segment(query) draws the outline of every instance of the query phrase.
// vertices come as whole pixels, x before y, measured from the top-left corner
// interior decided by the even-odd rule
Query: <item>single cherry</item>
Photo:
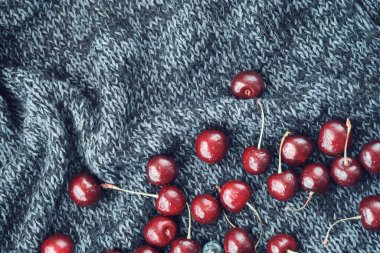
[[[360,162],[365,169],[370,173],[380,173],[380,140],[375,140],[366,144],[362,149],[359,155],[359,158]]]
[[[177,232],[177,226],[174,221],[166,217],[162,216],[156,216],[149,221],[145,226],[143,231],[143,235],[146,242],[153,246],[160,247],[165,247],[169,245],[173,241],[176,236]]]
[[[319,194],[325,193],[329,189],[331,180],[330,178],[330,174],[326,166],[320,163],[313,163],[307,165],[303,170],[300,175],[301,187],[304,191],[310,191],[309,196],[307,200],[303,206],[299,208],[295,209],[290,208],[286,207],[285,210],[288,211],[300,211],[306,208],[315,192]]]
[[[229,142],[227,135],[223,131],[216,129],[209,129],[201,132],[198,136],[195,143],[195,147],[197,155],[201,160],[207,163],[217,163],[222,160],[225,156],[228,150]]]
[[[187,204],[189,218],[188,216],[188,231],[187,238],[180,238],[173,241],[171,245],[170,253],[199,253],[201,252],[201,248],[200,244],[196,241],[191,239],[191,213],[190,208]]]
[[[78,206],[85,207],[92,205],[98,202],[101,196],[101,189],[100,185],[95,177],[90,174],[86,172],[83,172],[76,175],[71,181],[68,188],[69,196]]]
[[[296,253],[298,249],[297,242],[294,237],[288,234],[280,234],[275,236],[274,236],[269,239],[267,245],[267,252],[270,253]]]
[[[143,245],[139,247],[134,250],[133,253],[158,253],[160,252],[151,246],[149,245]]]
[[[261,101],[257,100],[261,110],[261,128],[260,135],[257,147],[253,146],[250,146],[245,149],[242,155],[242,162],[243,166],[247,173],[254,175],[258,175],[264,173],[267,169],[270,163],[271,159],[271,155],[270,151],[266,149],[262,149],[261,146],[264,130],[264,124],[265,120],[263,107]]]
[[[59,233],[50,236],[46,239],[43,242],[41,246],[41,253],[73,253],[74,251],[74,244],[71,238],[66,235]]]
[[[191,207],[191,212],[193,219],[197,222],[201,224],[210,224],[215,222],[220,216],[220,212],[221,212],[219,203],[216,198],[209,194],[203,194],[197,196],[192,200]]]
[[[158,195],[132,191],[120,188],[111,184],[105,183],[100,186],[105,189],[111,189],[126,192],[126,193],[140,195],[148,197],[156,198],[156,208],[159,213],[165,215],[169,216],[173,216],[181,214],[184,210],[186,206],[186,199],[184,194],[182,190],[175,186],[165,186],[160,190]]]
[[[230,88],[234,96],[239,99],[249,99],[257,97],[259,97],[263,91],[264,91],[265,87],[263,79],[261,75],[255,72],[247,70],[248,71],[243,71],[235,75],[232,81]]]
[[[271,196],[277,200],[282,201],[286,201],[292,198],[296,193],[298,189],[298,180],[297,176],[294,172],[289,170],[283,172],[281,166],[281,152],[283,144],[285,139],[290,133],[288,130],[283,137],[280,144],[279,151],[279,159],[278,172],[277,174],[273,174],[268,178],[267,183],[268,191]]]
[[[282,159],[287,165],[295,167],[300,165],[306,162],[306,161],[310,156],[313,152],[313,145],[310,138],[306,137],[302,135],[292,135],[287,137],[286,137],[284,141],[281,153],[282,157]]]
[[[339,220],[335,222],[330,226],[324,239],[323,244],[328,244],[328,241],[331,229],[337,224],[344,221],[355,220],[361,220],[362,224],[362,226],[366,229],[370,231],[376,231],[380,230],[380,196],[369,196],[367,197],[366,197],[360,202],[359,207],[359,213],[360,215],[348,218],[346,218]]]
[[[178,174],[178,167],[174,159],[168,156],[164,155],[158,155],[149,159],[147,166],[147,170],[146,171],[148,179],[150,183],[156,186],[163,186],[171,183],[174,181]]]
[[[335,156],[343,154],[345,145],[345,141],[348,136],[348,145],[351,145],[351,141],[352,137],[351,132],[347,137],[347,130],[346,126],[343,121],[334,120],[330,120],[323,124],[320,130],[318,138],[318,146],[321,152],[326,155]]]
[[[347,157],[348,137],[346,139],[344,150],[344,156],[335,158],[331,165],[331,171],[330,169],[331,176],[335,182],[337,184],[343,187],[348,187],[356,185],[360,181],[362,177],[362,171],[361,167],[359,163],[356,159],[351,157]],[[350,136],[351,128],[351,124],[348,118],[346,123],[347,127],[347,135],[345,136]]]

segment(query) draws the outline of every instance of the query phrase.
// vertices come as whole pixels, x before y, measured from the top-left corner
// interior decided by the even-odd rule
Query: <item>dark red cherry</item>
[[[133,253],[158,253],[160,252],[151,246],[147,245],[143,245],[139,247],[134,250]]]
[[[198,136],[195,143],[195,147],[197,155],[201,160],[207,163],[216,163],[222,160],[225,156],[228,150],[229,142],[227,135],[223,131],[216,129],[209,129],[201,132]]]
[[[331,176],[335,182],[337,184],[343,187],[348,187],[356,185],[361,179],[362,177],[362,170],[359,163],[356,159],[349,157],[347,157],[347,164],[345,164],[345,158],[343,157],[339,157],[335,158],[331,165],[331,171],[330,169]]]
[[[242,162],[243,166],[247,173],[254,175],[258,175],[264,173],[267,169],[270,163],[271,159],[271,153],[266,149],[258,149],[254,146],[250,146],[245,149],[242,156]]]
[[[224,249],[226,253],[251,253],[255,252],[255,246],[254,241],[248,232],[242,228],[238,228],[237,227],[230,229],[226,234],[224,240]]]
[[[292,135],[287,137],[284,141],[281,154],[282,156],[282,160],[287,164],[291,166],[298,166],[304,163],[309,157],[313,152],[313,146],[311,141],[310,138],[300,135]]]
[[[121,251],[117,250],[107,250],[102,253],[123,253]],[[148,251],[149,252],[144,252],[147,253],[152,253]],[[135,253],[135,251],[133,252]]]
[[[313,164],[308,164],[303,170],[300,175],[301,187],[304,191],[308,191],[315,192],[320,194],[325,192],[329,190],[331,180],[329,172],[325,165],[320,163],[311,163]]]
[[[101,196],[101,189],[100,185],[95,177],[90,174],[86,172],[82,172],[75,176],[70,182],[68,190],[70,198],[75,202],[78,206],[85,207],[92,205],[98,202]]]
[[[180,238],[173,241],[171,245],[170,253],[200,253],[201,251],[201,247],[199,243],[197,241],[189,239],[184,238]]]
[[[282,201],[286,201],[291,199],[295,195],[298,190],[298,179],[296,174],[292,171],[286,171],[282,172],[279,174],[272,174],[268,179],[267,183],[268,191],[271,196],[277,200]]]
[[[335,156],[343,154],[345,145],[345,141],[347,136],[347,127],[344,122],[336,120],[330,120],[323,124],[320,130],[318,138],[318,146],[321,152],[326,155]],[[349,133],[348,138],[348,146],[352,145],[351,144],[352,135],[353,134]]]
[[[233,94],[236,98],[241,99],[249,99],[257,97],[259,97],[263,91],[264,91],[265,87],[263,79],[261,75],[255,72],[247,70],[248,71],[243,71],[235,75],[233,79],[230,87]]]
[[[221,189],[220,194],[220,201],[223,207],[227,210],[232,213],[237,213],[241,211],[245,206],[253,193],[251,187],[246,183],[242,181],[238,180],[231,180],[226,183],[225,183]]]
[[[359,155],[359,158],[360,162],[365,169],[370,173],[380,173],[380,140],[375,140],[366,144],[362,149]]]
[[[184,194],[182,190],[177,187],[173,186],[167,186],[162,188],[159,192],[158,197],[156,201],[156,207],[158,211],[159,212],[164,215],[171,215],[169,216],[177,215],[181,214],[184,210],[186,206],[186,199]]]
[[[74,251],[74,244],[70,237],[66,235],[59,233],[50,236],[46,239],[44,241],[41,246],[41,253],[73,253]]]
[[[275,236],[274,236],[269,239],[267,245],[267,252],[270,253],[287,253],[296,252],[298,249],[297,245],[297,241],[291,235],[285,234],[280,234]]]
[[[361,218],[362,224],[364,228],[370,231],[375,231],[380,230],[380,196],[368,196],[361,201],[359,207],[359,211]]]
[[[209,194],[204,194],[196,196],[192,201],[191,206],[191,214],[194,220],[199,223],[202,224],[210,224],[216,221],[220,216],[221,211],[219,203],[216,198]]]
[[[143,232],[143,235],[147,243],[154,246],[159,247],[165,247],[169,245],[174,239],[176,237],[177,231],[177,226],[174,221],[166,217],[162,216],[157,216],[153,218],[145,225]]]
[[[174,181],[178,174],[178,167],[176,163],[173,158],[170,157],[165,155],[158,155],[149,159],[147,166],[147,171],[146,171],[148,179],[150,183],[156,186],[163,186],[171,183]]]

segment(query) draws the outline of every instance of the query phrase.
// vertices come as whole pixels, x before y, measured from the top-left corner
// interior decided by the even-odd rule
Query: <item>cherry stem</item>
[[[158,198],[158,195],[156,194],[151,194],[140,192],[132,191],[120,188],[114,185],[108,183],[104,183],[100,185],[103,189],[109,189],[116,190],[132,194],[140,195],[148,197],[157,198]]]
[[[231,221],[228,217],[224,211],[223,213],[225,218],[231,227],[236,228],[236,227]]]
[[[259,221],[260,228],[260,232],[258,240],[256,244],[255,243],[255,247],[256,249],[259,244],[261,240],[263,233],[263,223],[261,218],[257,210],[248,202],[246,204],[255,214]]]
[[[324,245],[327,245],[328,244],[328,240],[330,233],[331,229],[336,225],[339,223],[344,221],[357,220],[361,219],[361,218],[360,214],[359,216],[352,217],[341,219],[333,223],[329,228],[325,236],[325,238],[323,242]]]
[[[309,196],[308,196],[307,200],[303,206],[299,208],[294,209],[292,208],[286,207],[285,206],[284,211],[291,211],[293,212],[300,211],[306,208],[310,201],[311,201],[312,197],[314,194],[314,192],[310,192]]]
[[[221,188],[217,185],[215,187],[219,193],[221,192]]]
[[[264,127],[265,121],[263,105],[262,104],[261,100],[260,98],[257,102],[258,106],[259,105],[261,112],[261,128],[260,135],[257,148],[259,150],[261,149],[261,145],[264,131]]]
[[[352,126],[351,125],[350,119],[348,118],[347,117],[346,123],[347,131],[345,143],[344,150],[344,165],[347,166],[349,165],[349,162],[347,158],[347,154],[348,142]]]
[[[188,230],[187,239],[191,240],[191,213],[189,205],[186,203],[188,211]]]
[[[281,162],[282,155],[281,154],[283,144],[286,138],[290,133],[291,135],[291,132],[290,131],[286,131],[286,132],[282,138],[279,148],[279,159],[278,170],[278,174],[281,174],[282,173]]]

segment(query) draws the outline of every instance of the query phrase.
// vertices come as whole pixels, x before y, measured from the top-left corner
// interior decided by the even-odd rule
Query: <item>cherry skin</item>
[[[344,157],[337,157],[332,163],[330,172],[331,176],[337,185],[344,187],[348,187],[356,185],[361,179],[362,177],[362,172],[361,167],[359,163],[356,159],[349,157],[347,157],[348,164],[346,166],[344,162]]]
[[[324,165],[320,163],[311,163],[313,164],[308,164],[303,170],[300,175],[301,187],[304,191],[308,191],[315,192],[319,194],[321,194],[329,190],[331,180],[329,172],[325,165]]]
[[[173,158],[170,157],[165,155],[158,155],[149,159],[147,166],[147,170],[146,171],[149,182],[153,185],[158,186],[163,186],[171,183],[174,181],[178,174],[178,167],[176,163]]]
[[[209,129],[201,132],[198,136],[195,143],[195,147],[197,155],[201,160],[207,163],[217,163],[222,160],[225,156],[228,150],[229,142],[227,135],[223,131],[216,129]]]
[[[165,247],[169,245],[174,239],[176,237],[177,231],[177,226],[174,221],[166,217],[162,216],[157,216],[148,221],[148,222],[145,226],[143,232],[144,239],[151,245],[158,247]]]
[[[101,187],[96,178],[90,174],[86,172],[82,172],[77,175],[71,180],[68,190],[70,198],[79,206],[84,207],[88,206],[93,205],[98,202],[101,196]]]
[[[164,215],[172,216],[181,214],[184,210],[186,206],[186,199],[184,194],[182,190],[175,186],[164,186],[159,192],[158,197],[156,201],[156,207],[159,213],[163,214]]]
[[[278,174],[273,174],[269,177],[267,181],[267,185],[268,191],[271,196],[277,200],[281,201],[285,201],[289,200],[295,195],[298,190],[298,179],[296,174],[292,171],[287,170],[289,171],[285,171]]]
[[[248,71],[243,71],[235,75],[233,79],[230,87],[231,91],[236,98],[241,99],[250,99],[252,98],[259,97],[263,91],[264,91],[265,87],[263,79],[261,75],[255,72],[247,70]]]
[[[270,253],[283,253],[296,252],[298,249],[297,245],[297,241],[291,235],[285,234],[280,234],[275,236],[274,236],[269,239],[267,245],[267,252]]]
[[[221,189],[220,194],[220,201],[223,207],[227,210],[232,213],[237,213],[241,211],[243,209],[253,193],[251,187],[246,183],[242,181],[238,180],[231,180],[226,183],[225,183]]]
[[[345,145],[345,141],[347,136],[347,127],[344,122],[336,120],[330,120],[323,124],[320,130],[318,138],[318,146],[321,152],[326,155],[335,156],[343,154]],[[352,141],[352,135],[350,132],[348,139],[348,146],[350,146]]]
[[[191,214],[194,220],[199,223],[202,224],[210,224],[215,222],[220,216],[221,212],[219,203],[216,198],[209,194],[201,194],[203,195],[199,195],[194,198],[191,204]]]
[[[147,245],[143,245],[139,247],[134,250],[133,253],[159,253],[158,250],[157,250],[151,246]]]
[[[66,235],[59,233],[50,236],[46,239],[44,241],[41,246],[41,253],[73,253],[74,251],[74,244],[71,238]]]
[[[253,146],[248,146],[244,151],[242,157],[242,162],[243,166],[247,173],[254,175],[258,175],[263,173],[266,171],[269,166],[272,157],[270,151],[266,149],[259,149]]]
[[[359,205],[359,212],[361,216],[361,218],[362,224],[364,228],[370,231],[375,231],[380,230],[380,196],[368,196],[361,201]]]
[[[231,228],[226,234],[224,240],[224,249],[226,253],[251,253],[255,252],[255,246],[254,242],[252,238],[247,231],[241,228]]]
[[[362,149],[359,155],[359,158],[360,162],[364,168],[365,169],[370,173],[380,173],[380,140],[376,140],[366,144]]]
[[[180,238],[173,241],[171,245],[170,253],[200,253],[201,251],[201,247],[199,243],[197,241],[189,239],[184,238]]]
[[[282,156],[282,160],[287,164],[291,166],[298,166],[304,163],[313,152],[313,145],[310,139],[304,136],[300,135],[292,135],[287,137],[284,141],[281,154]]]

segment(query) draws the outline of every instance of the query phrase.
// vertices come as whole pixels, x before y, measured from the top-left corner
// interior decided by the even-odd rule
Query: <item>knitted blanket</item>
[[[294,235],[299,244],[300,252],[379,252],[380,233],[370,233],[362,227],[360,221],[343,223],[333,229],[329,246],[323,246],[322,241],[329,224],[336,219],[358,215],[358,205],[363,197],[380,193],[380,176],[366,174],[360,184],[352,188],[343,188],[333,185],[328,193],[315,196],[305,211],[287,214],[282,210],[286,205],[299,206],[306,200],[308,193],[300,191],[288,204],[279,202],[268,196],[266,184],[267,177],[277,170],[278,143],[286,130],[310,136],[315,143],[321,124],[331,118],[340,119],[351,118],[353,127],[353,145],[348,153],[354,157],[365,143],[380,136],[380,2],[376,0],[301,0],[282,1],[274,0],[166,0],[119,1],[115,0],[46,0],[0,0],[0,253],[39,252],[39,246],[48,235],[59,231],[73,237],[77,253],[101,252],[106,249],[119,248],[128,253],[143,242],[142,229],[147,221],[157,214],[152,199],[104,190],[99,204],[86,208],[77,207],[69,198],[67,190],[70,179],[80,171],[88,171],[104,182],[109,182],[125,188],[153,193],[159,191],[146,180],[145,166],[150,156],[163,153],[172,155],[179,164],[179,176],[174,183],[183,189],[189,202],[197,194],[210,193],[217,197],[216,187],[231,179],[242,179],[255,189],[251,202],[259,211],[265,223],[263,241],[256,251],[265,252],[266,241],[273,235],[284,232]],[[241,163],[241,154],[245,147],[257,144],[260,128],[260,113],[255,100],[236,100],[228,89],[233,75],[247,69],[262,73],[267,88],[262,96],[266,117],[266,125],[263,143],[274,155],[269,171],[259,176],[251,176],[244,172]],[[226,159],[215,165],[205,164],[196,157],[194,147],[195,138],[200,131],[212,127],[223,129],[230,137],[230,146]],[[223,218],[212,225],[203,226],[193,222],[192,236],[203,245],[210,240],[222,241],[229,226]],[[256,218],[248,208],[230,218],[233,222],[248,230],[256,237],[259,231]],[[317,149],[309,160],[330,165],[333,158],[323,156]],[[179,236],[186,236],[187,212],[175,219],[180,227]]]

